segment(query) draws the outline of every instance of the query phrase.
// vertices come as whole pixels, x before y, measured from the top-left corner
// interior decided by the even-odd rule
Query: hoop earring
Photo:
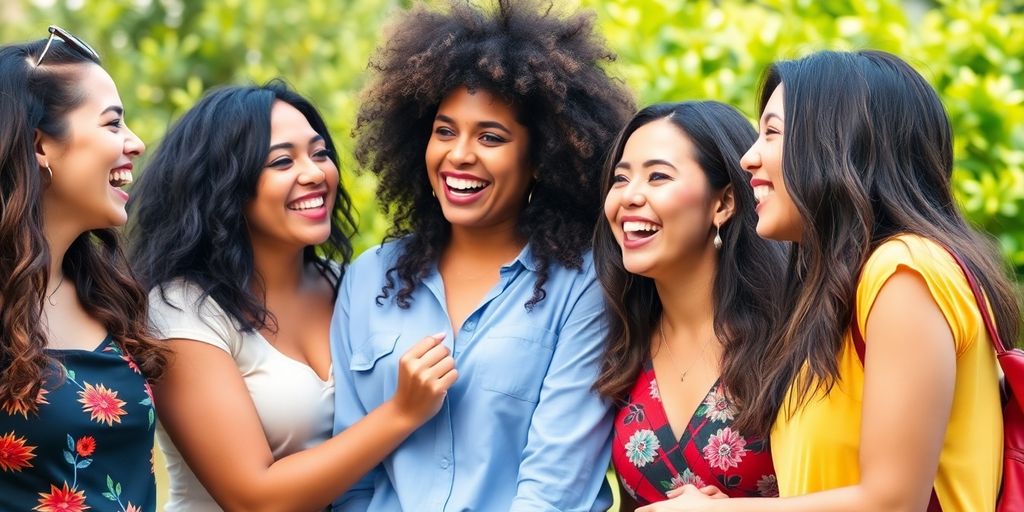
[[[721,249],[723,242],[722,238],[720,236],[720,226],[716,226],[716,233],[713,242],[715,249]]]
[[[49,165],[48,164],[44,166],[48,173],[48,183],[51,183],[53,178],[53,174],[51,169]]]
[[[527,204],[530,204],[532,201],[532,195],[533,191],[532,187],[529,193],[528,192]]]

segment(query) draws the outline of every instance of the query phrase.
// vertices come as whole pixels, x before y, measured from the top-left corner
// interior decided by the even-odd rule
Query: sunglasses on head
[[[37,59],[36,66],[39,66],[52,44],[55,37],[59,38],[65,43],[83,55],[97,61],[100,60],[98,53],[89,45],[76,36],[61,28],[51,24],[48,28],[50,34],[45,47]]]

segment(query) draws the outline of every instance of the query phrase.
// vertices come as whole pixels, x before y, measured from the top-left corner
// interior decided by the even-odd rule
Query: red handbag
[[[1001,489],[995,512],[1024,512],[1024,399],[1024,351],[1012,347],[1008,350],[997,329],[977,280],[969,268],[955,252],[948,251],[962,270],[971,288],[987,331],[997,354],[997,358],[1004,375],[1002,380],[1003,402],[1004,458]],[[852,325],[853,340],[860,360],[864,363],[865,344],[855,316]],[[941,512],[942,509],[934,489],[926,512]]]

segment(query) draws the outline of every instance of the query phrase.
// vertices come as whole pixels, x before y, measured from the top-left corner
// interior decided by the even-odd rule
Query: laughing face
[[[145,146],[124,122],[122,103],[113,80],[100,66],[92,64],[81,65],[79,86],[83,99],[80,105],[66,115],[67,135],[61,140],[40,134],[37,146],[40,150],[37,155],[45,180],[49,175],[44,167],[49,166],[52,177],[43,193],[42,202],[47,221],[61,224],[73,223],[76,229],[83,231],[123,225],[127,220],[125,205],[129,195],[120,188],[132,182],[133,159],[144,152]]]
[[[265,165],[257,182],[256,195],[245,208],[245,214],[253,244],[269,243],[278,246],[282,244],[298,248],[323,243],[330,235],[331,219],[339,178],[338,170],[331,158],[323,136],[316,132],[302,113],[286,102],[276,100],[271,111],[271,143]]]
[[[425,154],[425,161],[431,186],[441,206],[444,216],[454,229],[473,229],[503,227],[513,228],[527,199],[528,189],[532,180],[528,159],[528,129],[518,122],[512,106],[484,90],[471,92],[463,86],[451,92],[439,106]]]
[[[711,190],[706,174],[694,158],[695,148],[687,135],[669,120],[661,119],[641,126],[630,135],[623,149],[622,157],[615,167],[612,185],[605,198],[604,213],[621,250],[626,271],[654,279],[669,278],[692,267],[692,262],[705,255],[714,253],[713,240],[716,224],[724,223],[731,214],[731,209],[723,209],[721,201],[725,192]]]
[[[780,82],[766,104],[759,122],[759,135],[753,146],[743,155],[740,162],[743,169],[752,175],[750,181],[757,203],[756,210],[758,215],[757,232],[762,238],[777,240],[799,242],[802,235],[802,222],[799,212],[787,190],[783,176],[784,104],[783,86]]]

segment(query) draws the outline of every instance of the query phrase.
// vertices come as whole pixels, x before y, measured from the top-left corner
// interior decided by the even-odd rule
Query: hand
[[[458,376],[454,361],[448,348],[441,343],[445,336],[443,332],[425,338],[409,349],[399,360],[399,372],[397,389],[392,401],[400,413],[417,426],[428,420],[440,410],[447,391],[455,382]]]
[[[707,486],[700,488],[688,484],[667,493],[668,500],[656,503],[637,509],[637,512],[694,512],[706,510],[706,504],[716,499],[728,498],[727,495],[714,486]]]

